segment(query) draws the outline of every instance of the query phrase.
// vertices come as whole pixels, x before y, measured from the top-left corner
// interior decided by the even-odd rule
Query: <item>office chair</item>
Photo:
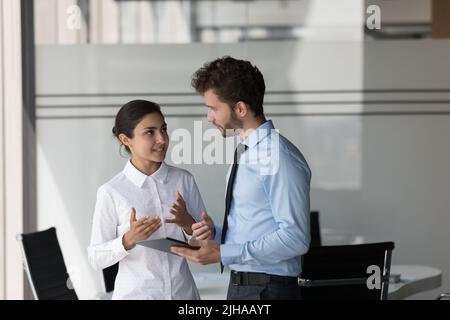
[[[102,270],[104,281],[106,294],[114,291],[114,286],[119,267],[119,263],[117,263],[113,265]]]
[[[348,299],[353,300],[363,299],[372,300],[387,299],[392,250],[394,249],[394,242],[383,242],[370,244],[354,245],[330,246],[310,247],[309,251],[303,258],[303,269],[298,281],[302,291],[302,298],[306,300],[344,300]],[[369,266],[378,267],[380,272],[379,284],[374,288],[370,289],[368,283],[373,284],[374,277],[370,277],[375,273],[367,271]]]
[[[319,218],[319,211],[311,211],[310,214],[310,227],[311,239],[310,246],[315,246],[313,247],[321,246],[321,236]]]
[[[77,295],[71,284],[70,280],[56,234],[56,229],[53,227],[43,231],[36,232],[25,234],[20,234],[16,237],[20,244],[23,258],[23,264],[35,299],[40,300],[78,300]]]
[[[94,299],[97,300],[111,300],[112,298],[115,284],[115,280],[118,272],[119,267],[119,263],[117,263],[113,265],[106,268],[102,270],[103,278],[104,282],[105,292],[101,292],[97,293]]]

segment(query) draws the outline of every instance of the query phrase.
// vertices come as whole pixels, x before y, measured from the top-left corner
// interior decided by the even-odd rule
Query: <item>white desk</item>
[[[440,287],[442,283],[442,271],[433,267],[413,265],[391,265],[391,274],[400,274],[400,282],[396,283],[390,283],[388,297],[389,300],[399,300],[415,294],[429,290],[435,289]]]
[[[400,274],[400,283],[389,283],[388,299],[391,300],[403,299],[414,294],[440,287],[442,279],[442,272],[438,269],[426,266],[402,265],[391,265],[391,274]],[[202,300],[225,300],[227,292],[229,280],[229,271],[225,274],[209,273],[203,273],[193,274],[200,294]]]

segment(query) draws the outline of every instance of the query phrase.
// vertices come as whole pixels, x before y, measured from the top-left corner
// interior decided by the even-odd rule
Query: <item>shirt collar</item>
[[[248,136],[242,141],[242,143],[250,148],[254,147],[255,146],[266,137],[269,135],[274,128],[272,121],[273,120],[268,120],[262,124]]]
[[[161,183],[165,183],[167,178],[168,170],[168,166],[163,161],[157,171],[155,171],[152,175],[148,176],[136,169],[129,159],[128,160],[123,171],[126,177],[133,183],[138,187],[141,188],[148,177],[150,177]]]

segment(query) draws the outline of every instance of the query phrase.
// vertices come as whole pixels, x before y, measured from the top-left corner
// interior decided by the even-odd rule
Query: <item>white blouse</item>
[[[186,203],[187,210],[197,222],[201,220],[201,212],[206,210],[198,188],[193,177],[188,171],[170,166],[163,162],[158,170],[149,177],[139,171],[128,161],[123,171],[117,175],[98,189],[90,245],[88,249],[89,262],[95,270],[100,270],[119,262],[119,270],[116,278],[113,299],[199,299],[199,295],[187,262],[184,258],[138,245],[128,251],[123,247],[122,236],[130,229],[130,211],[133,206],[136,210],[136,220],[147,215],[153,216],[158,215],[161,220],[161,227],[148,238],[153,239],[169,237],[185,241],[187,236],[181,228],[175,224],[164,222],[166,218],[174,218],[169,210],[176,199],[176,191],[180,192]]]

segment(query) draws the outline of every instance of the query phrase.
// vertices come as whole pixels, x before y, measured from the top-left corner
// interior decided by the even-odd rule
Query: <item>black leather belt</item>
[[[263,285],[271,283],[290,284],[297,284],[297,277],[286,276],[272,275],[264,273],[247,272],[243,272],[231,271],[230,281],[234,285]]]

